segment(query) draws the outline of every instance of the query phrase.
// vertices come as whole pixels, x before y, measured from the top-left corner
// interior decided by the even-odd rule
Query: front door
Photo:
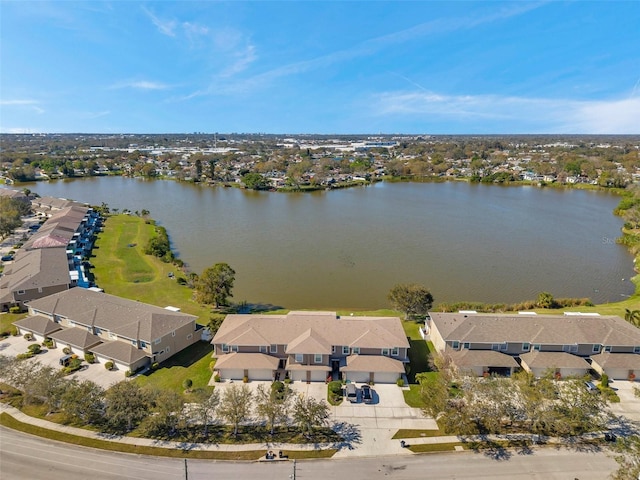
[[[306,380],[308,384],[311,382],[311,371],[307,371],[306,374]]]

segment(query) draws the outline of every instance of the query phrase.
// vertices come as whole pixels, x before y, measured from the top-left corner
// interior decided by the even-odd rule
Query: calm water
[[[196,273],[217,262],[228,262],[237,272],[233,299],[299,308],[375,308],[387,306],[386,293],[397,282],[419,282],[431,288],[436,301],[459,301],[512,302],[535,298],[540,291],[549,291],[556,297],[589,297],[598,302],[617,301],[632,293],[632,256],[614,241],[623,222],[612,213],[620,198],[605,193],[589,191],[472,185],[464,183],[385,184],[327,192],[296,194],[249,192],[232,188],[213,188],[169,181],[146,181],[137,179],[106,177],[33,184],[28,187],[41,194],[135,210],[148,209],[157,221],[167,227],[175,249]]]

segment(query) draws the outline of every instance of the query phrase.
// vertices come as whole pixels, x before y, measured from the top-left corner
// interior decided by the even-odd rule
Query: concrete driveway
[[[611,381],[610,386],[617,391],[616,392],[620,398],[620,403],[611,403],[610,405],[611,409],[614,414],[623,416],[632,421],[640,422],[640,398],[635,396],[633,389],[635,387],[640,388],[640,382],[632,382],[624,380]]]
[[[83,361],[83,368],[67,378],[76,378],[81,381],[84,380],[90,380],[106,389],[113,384],[126,379],[124,371],[118,370],[109,371],[105,369],[103,364],[88,364]],[[27,352],[29,345],[36,343],[27,341],[21,335],[0,340],[0,354],[14,359],[18,354]],[[64,355],[61,348],[48,349],[42,346],[42,353],[24,361],[36,361],[46,366],[49,366],[57,370],[61,368],[59,364],[59,359]]]

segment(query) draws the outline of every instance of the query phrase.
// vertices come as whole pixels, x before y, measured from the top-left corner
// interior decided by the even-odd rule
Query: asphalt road
[[[545,448],[526,455],[511,451],[507,457],[497,461],[483,454],[464,452],[459,453],[332,460],[305,461],[297,462],[295,478],[299,480],[324,480],[328,478],[371,479],[377,478],[483,480],[495,479],[524,480],[604,480],[617,467],[615,461],[602,452],[591,453]],[[112,453],[53,442],[0,427],[0,479],[5,480],[180,480],[186,478],[184,460]],[[189,460],[187,466],[188,480],[221,479],[239,480],[257,478],[264,480],[293,478],[293,462],[244,463]]]

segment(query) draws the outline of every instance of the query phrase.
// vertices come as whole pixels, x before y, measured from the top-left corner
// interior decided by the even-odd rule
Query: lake
[[[437,303],[458,301],[511,302],[535,299],[540,291],[549,291],[556,297],[589,297],[597,303],[620,300],[634,292],[632,256],[616,242],[623,221],[612,213],[620,198],[604,192],[520,186],[504,187],[462,183],[384,183],[333,191],[306,193],[259,192],[158,180],[148,180],[117,177],[102,177],[31,184],[27,186],[42,196],[64,197],[92,204],[107,203],[112,209],[149,210],[153,218],[168,229],[174,250],[197,273],[217,262],[227,262],[237,271],[233,300],[277,305],[289,308],[374,309],[388,306],[386,294],[398,282],[418,282],[430,288]]]

